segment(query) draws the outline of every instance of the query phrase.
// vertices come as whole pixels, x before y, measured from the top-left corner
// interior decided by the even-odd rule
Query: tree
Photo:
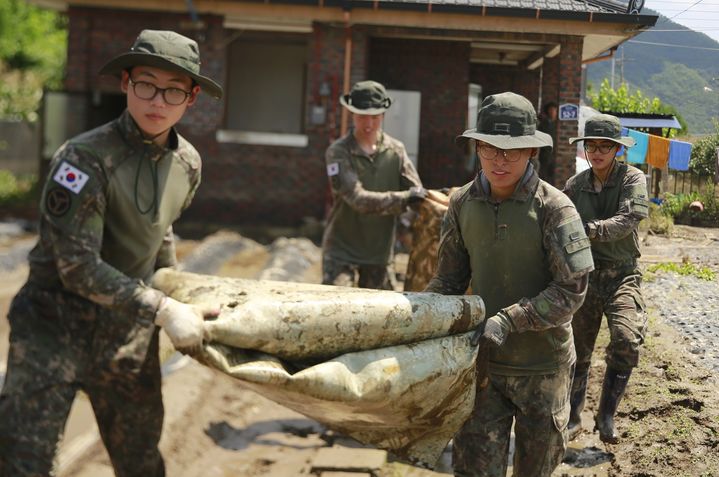
[[[658,97],[650,98],[646,96],[638,89],[631,95],[627,83],[622,83],[615,91],[611,86],[608,79],[605,78],[602,82],[598,92],[594,92],[590,84],[587,89],[587,97],[593,108],[602,111],[610,111],[620,113],[671,114],[676,116],[682,126],[682,131],[686,133],[687,129],[686,123],[673,107],[662,103]],[[670,138],[676,134],[676,130],[670,130]]]
[[[67,39],[66,18],[56,12],[39,8],[28,4],[23,0],[0,0],[0,73],[3,79],[0,83],[0,117],[31,120],[35,119],[43,88],[55,89],[61,87],[66,59]]]
[[[693,144],[690,163],[690,171],[701,176],[714,176],[716,168],[717,152],[719,145],[719,120],[714,120],[715,133],[705,137]]]

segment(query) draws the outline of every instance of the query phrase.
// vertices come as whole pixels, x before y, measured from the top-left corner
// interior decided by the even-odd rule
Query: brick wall
[[[524,96],[532,102],[537,108],[539,89],[539,75],[538,70],[523,70],[518,67],[508,66],[492,65],[472,64],[470,71],[470,82],[482,85],[482,97],[494,94],[510,91]]]
[[[369,48],[369,72],[371,78],[380,82],[390,89],[421,91],[421,114],[418,171],[426,187],[434,188],[454,186],[466,183],[471,175],[465,167],[467,160],[465,150],[454,144],[454,138],[466,128],[469,74],[469,44],[465,42],[379,38],[371,38]]]

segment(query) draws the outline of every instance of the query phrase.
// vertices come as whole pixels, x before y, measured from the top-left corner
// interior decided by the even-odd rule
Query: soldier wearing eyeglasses
[[[573,439],[582,432],[581,415],[584,405],[591,358],[603,314],[606,318],[611,338],[605,355],[606,367],[599,406],[594,420],[602,442],[616,443],[618,438],[614,423],[614,417],[634,367],[638,365],[639,351],[645,336],[647,319],[641,289],[642,276],[636,262],[639,256],[638,228],[640,221],[648,216],[648,196],[645,176],[639,169],[617,161],[616,157],[621,146],[631,147],[635,144],[633,138],[621,136],[621,126],[617,117],[600,113],[586,120],[584,136],[570,139],[570,144],[581,140],[591,167],[568,180],[565,191],[579,211],[590,242],[596,270],[591,274],[586,300],[573,321],[574,339],[577,352],[577,363],[572,387],[569,438]]]
[[[593,268],[589,243],[575,207],[562,192],[540,179],[530,160],[540,148],[553,147],[551,136],[537,130],[536,110],[524,96],[508,92],[485,97],[479,110],[476,128],[465,131],[460,138],[473,140],[482,168],[473,181],[453,193],[442,227],[437,271],[425,291],[447,294],[463,294],[468,286],[484,300],[488,317],[473,335],[471,343],[477,346],[478,383],[473,413],[454,438],[453,463],[455,476],[506,477],[511,429],[515,428],[514,476],[549,477],[562,459],[566,445],[566,427],[569,415],[569,394],[575,360],[571,320],[584,299],[588,274]]]
[[[163,460],[158,448],[163,418],[158,340],[159,327],[163,328],[176,348],[190,353],[202,345],[203,319],[218,312],[181,303],[146,285],[156,268],[176,265],[172,224],[189,205],[200,183],[201,159],[196,149],[173,128],[203,90],[220,99],[223,88],[201,73],[197,42],[173,32],[142,30],[130,51],[110,60],[100,73],[120,75],[120,90],[126,94],[127,108],[116,120],[69,140],[56,152],[42,193],[39,241],[29,255],[29,279],[13,301],[8,317],[11,328],[7,375],[0,399],[0,476],[27,476],[54,475],[53,457],[77,390],[84,391],[92,404],[99,430],[117,476],[156,477],[166,475]]]

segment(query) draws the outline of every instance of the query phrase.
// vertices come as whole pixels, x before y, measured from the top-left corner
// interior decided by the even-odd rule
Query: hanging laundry
[[[691,143],[675,140],[671,140],[669,152],[669,168],[674,170],[685,171],[689,169],[689,164],[691,155],[692,145]]]
[[[627,162],[638,164],[645,163],[648,145],[648,141],[649,137],[648,134],[629,129],[628,132],[628,136],[633,138],[636,142],[635,146],[627,149]]]
[[[646,160],[647,164],[660,169],[663,169],[667,164],[669,157],[670,140],[660,136],[649,135],[648,142],[648,146],[646,156]]]

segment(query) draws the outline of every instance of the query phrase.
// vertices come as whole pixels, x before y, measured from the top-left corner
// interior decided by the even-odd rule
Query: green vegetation
[[[705,137],[693,144],[690,165],[690,171],[701,176],[714,176],[716,167],[717,151],[719,147],[719,120],[715,119],[713,121],[715,130],[714,134]]]
[[[703,280],[712,281],[716,279],[716,274],[709,267],[699,267],[689,261],[684,261],[683,263],[665,262],[654,264],[646,268],[648,273],[655,273],[659,271],[676,273],[685,276],[694,276]]]
[[[630,88],[626,83],[622,83],[616,90],[612,89],[609,80],[605,78],[601,83],[599,91],[594,91],[590,83],[587,88],[587,98],[593,108],[602,111],[611,111],[617,113],[642,113],[671,114],[676,115],[685,132],[687,127],[682,117],[676,111],[673,107],[665,104],[657,97],[650,98],[644,95],[640,89],[636,89],[633,93],[630,94]],[[673,129],[664,132],[666,137],[674,137],[677,131]]]
[[[615,55],[615,85],[625,82],[632,90],[641,90],[646,97],[658,97],[663,103],[673,105],[681,116],[686,119],[689,129],[694,134],[707,134],[712,132],[712,119],[719,117],[719,83],[716,79],[719,60],[719,43],[702,33],[693,31],[664,17],[659,18],[656,31],[649,30],[638,35],[622,45]],[[596,85],[611,76],[611,60],[591,64],[588,68],[588,81]],[[658,14],[644,7],[642,14],[655,15]]]
[[[34,205],[37,195],[38,182],[35,175],[29,175],[17,177],[7,170],[0,170],[0,208],[27,205]]]
[[[709,226],[714,227],[719,226],[719,202],[717,199],[717,192],[712,181],[708,179],[699,192],[695,192],[684,194],[675,194],[667,193],[663,195],[663,201],[658,211],[667,217],[671,217],[674,223],[702,226]],[[697,210],[689,206],[696,201],[701,202],[704,210]],[[650,208],[650,220],[652,210]]]
[[[671,235],[674,223],[673,221],[673,217],[664,212],[661,207],[653,203],[650,203],[649,210],[649,215],[648,219],[641,222],[640,227],[641,230],[648,230],[657,235]]]
[[[67,31],[65,17],[56,12],[42,9],[28,4],[23,0],[0,0],[0,73],[3,79],[0,83],[0,118],[34,121],[37,117],[37,111],[42,95],[43,88],[55,89],[61,87],[66,58],[67,40]]]

